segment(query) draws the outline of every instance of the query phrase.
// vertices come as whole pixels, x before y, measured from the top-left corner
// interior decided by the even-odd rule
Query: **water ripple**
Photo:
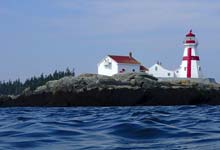
[[[194,106],[144,107],[99,107],[47,108],[0,108],[0,149],[45,149],[49,150],[60,149],[68,150],[75,149],[85,149],[100,150],[107,149],[114,150],[118,149],[122,150],[135,149],[162,149],[192,149],[196,150],[207,149],[220,149],[220,111],[219,106],[212,106],[203,105],[199,106]]]

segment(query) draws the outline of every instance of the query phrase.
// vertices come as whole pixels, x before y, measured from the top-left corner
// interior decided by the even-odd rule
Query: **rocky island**
[[[111,77],[94,74],[83,74],[76,77],[70,76],[48,82],[44,85],[39,87],[34,90],[26,89],[19,96],[0,96],[0,106],[3,107],[26,106],[59,106],[63,107],[70,106],[151,106],[160,105],[164,106],[171,105],[198,105],[202,104],[215,105],[220,105],[220,84],[214,83],[205,80],[190,80],[186,79],[176,80],[160,80],[145,73],[129,73],[125,74],[118,74]]]

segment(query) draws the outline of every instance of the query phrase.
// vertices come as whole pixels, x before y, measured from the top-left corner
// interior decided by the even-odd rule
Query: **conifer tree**
[[[0,81],[0,96],[3,95],[17,95],[21,93],[24,89],[29,88],[32,90],[34,90],[39,86],[43,85],[47,82],[51,80],[57,80],[65,76],[75,76],[75,72],[74,69],[73,69],[72,73],[68,67],[65,71],[59,71],[55,70],[53,74],[45,75],[43,73],[38,77],[34,76],[28,79],[27,79],[23,82],[21,82],[19,78],[14,81],[8,80],[10,81],[4,82],[6,81]]]

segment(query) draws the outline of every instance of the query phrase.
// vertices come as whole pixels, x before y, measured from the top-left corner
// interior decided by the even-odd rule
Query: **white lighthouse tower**
[[[197,49],[198,43],[197,39],[195,38],[195,34],[192,33],[192,30],[190,30],[190,31],[187,35],[186,33],[186,37],[184,41],[184,52],[182,62],[179,69],[175,71],[176,76],[179,78],[202,78],[202,69],[200,65],[200,60]]]

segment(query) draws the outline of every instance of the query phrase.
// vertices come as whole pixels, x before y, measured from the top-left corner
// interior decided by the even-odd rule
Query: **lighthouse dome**
[[[192,30],[190,30],[189,33],[186,34],[186,37],[195,37],[195,34],[192,33]]]

